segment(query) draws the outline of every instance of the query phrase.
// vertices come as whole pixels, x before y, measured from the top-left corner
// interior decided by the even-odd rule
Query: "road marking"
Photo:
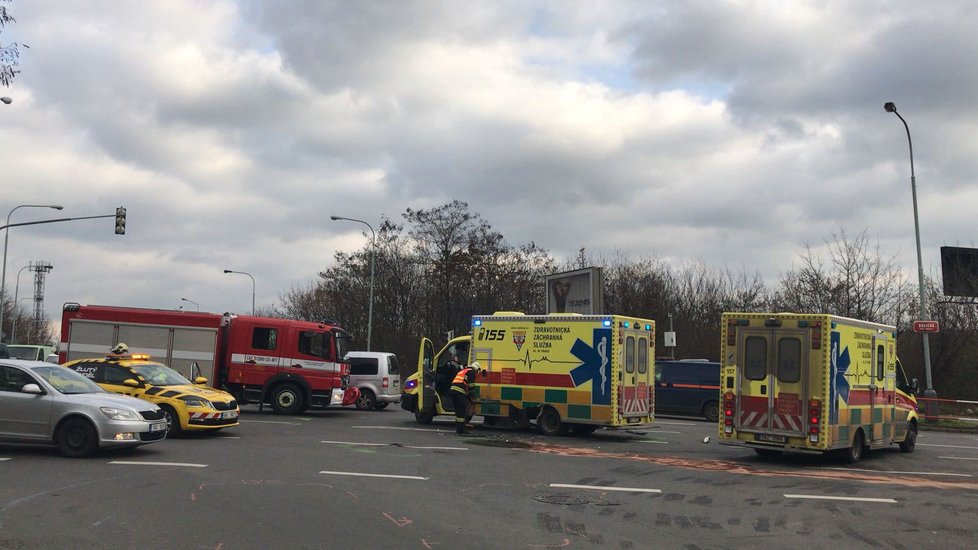
[[[217,436],[221,439],[240,439],[240,436]]]
[[[208,464],[181,463],[171,462],[154,462],[132,461],[110,461],[109,464],[128,465],[162,466],[190,467],[199,468],[206,468]]]
[[[963,446],[951,445],[933,444],[917,443],[918,446],[935,447],[951,448],[962,449],[978,449],[978,446]]]
[[[405,427],[383,426],[351,426],[351,428],[360,429],[387,429],[394,430],[417,431],[433,432],[442,431],[449,431],[447,430],[442,430],[435,428],[421,428]]]
[[[548,487],[555,488],[567,488],[578,489],[597,490],[610,491],[633,492],[656,493],[661,493],[662,491],[658,489],[636,488],[609,486],[576,485],[572,484],[559,484],[551,483]]]
[[[655,424],[662,425],[666,425],[689,426],[694,426],[698,425],[697,423],[687,422],[673,422],[654,420]]]
[[[296,425],[301,425],[301,423],[296,422],[278,421],[274,421],[252,420],[243,420],[239,422],[246,423],[254,423],[273,424]]]
[[[8,461],[12,459],[9,458],[4,458],[0,457],[0,461]]]
[[[363,473],[351,472],[329,471],[320,471],[319,474],[350,476],[370,477],[387,478],[421,480],[427,480],[430,478],[418,476],[411,476],[387,474],[379,474]]]
[[[685,432],[673,431],[665,431],[655,430],[652,432],[648,432],[651,434],[682,434]]]
[[[964,457],[944,456],[939,456],[938,458],[942,459],[961,460],[978,460],[978,458],[968,457]]]
[[[325,440],[320,443],[328,444],[332,444],[358,446],[385,446],[400,447],[412,449],[427,450],[453,450],[468,451],[468,448],[460,447],[427,446],[414,446],[386,443],[371,443],[359,442],[333,441]]]
[[[664,441],[660,441],[645,439],[637,439],[633,441],[644,443],[657,444],[668,444],[668,442]]]
[[[920,475],[941,476],[974,477],[970,474],[953,473],[931,472],[907,471],[896,471],[880,470],[855,468],[833,467],[825,467],[819,469],[846,471],[856,471],[877,473],[886,474]]]
[[[857,497],[825,496],[818,495],[783,494],[784,498],[823,500],[831,500],[850,501],[865,502],[888,503],[897,503],[895,499],[881,498]]]

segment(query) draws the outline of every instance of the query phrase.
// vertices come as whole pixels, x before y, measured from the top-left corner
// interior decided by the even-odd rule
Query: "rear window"
[[[396,356],[390,355],[392,356],[388,356],[388,374],[392,375],[399,374],[399,364],[398,360]]]
[[[744,345],[745,376],[751,380],[764,380],[767,376],[767,340],[762,337],[746,337]]]
[[[350,357],[348,360],[350,364],[350,375],[374,375],[378,374],[378,363],[376,358],[354,357]]]

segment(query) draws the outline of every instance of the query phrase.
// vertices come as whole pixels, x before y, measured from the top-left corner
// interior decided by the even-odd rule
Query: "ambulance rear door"
[[[782,328],[778,319],[775,327],[743,327],[738,330],[737,364],[741,365],[737,390],[738,394],[735,427],[740,431],[755,432],[755,440],[776,443],[787,443],[787,436],[803,436],[805,426],[803,413],[807,400],[808,358],[808,331],[795,328]]]

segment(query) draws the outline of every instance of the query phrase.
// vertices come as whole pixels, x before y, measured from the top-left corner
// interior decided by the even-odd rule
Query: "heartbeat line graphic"
[[[510,359],[499,359],[493,358],[493,363],[500,364],[521,364],[529,370],[532,371],[534,365],[540,363],[545,363],[553,365],[564,364],[575,365],[579,365],[582,363],[576,360],[568,361],[552,361],[546,356],[535,359],[530,359],[530,352],[527,350],[522,358]]]

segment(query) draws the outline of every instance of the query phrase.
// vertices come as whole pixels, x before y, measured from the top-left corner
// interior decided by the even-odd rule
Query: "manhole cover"
[[[566,494],[539,494],[532,497],[539,502],[561,505],[576,505],[587,504],[592,501],[586,497],[574,496]]]

